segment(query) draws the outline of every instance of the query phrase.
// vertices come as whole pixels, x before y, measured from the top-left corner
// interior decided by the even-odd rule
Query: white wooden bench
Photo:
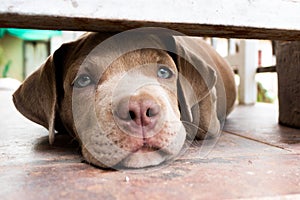
[[[189,35],[235,38],[269,39],[276,40],[300,40],[300,2],[296,0],[208,0],[191,0],[187,1],[175,0],[153,0],[149,1],[131,0],[124,1],[120,0],[54,0],[50,1],[46,0],[2,0],[0,8],[0,26],[6,27],[71,30],[106,31],[118,32],[143,26],[155,26],[164,27],[176,30]]]

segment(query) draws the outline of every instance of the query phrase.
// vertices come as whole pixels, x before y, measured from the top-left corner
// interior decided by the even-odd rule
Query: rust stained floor
[[[83,163],[76,144],[67,137],[63,136],[58,137],[54,146],[50,146],[47,141],[47,131],[22,117],[13,107],[11,101],[11,91],[1,90],[0,98],[0,199],[32,199],[36,200],[45,199],[191,199],[206,199],[275,198],[300,199],[300,130],[279,126],[277,122],[277,112],[274,105],[260,104],[253,106],[238,106],[228,119],[222,135],[216,144],[212,141],[205,145],[205,151],[199,151],[199,146],[192,146],[186,154],[175,161],[161,168],[149,170],[127,171],[105,171]],[[209,154],[203,157],[204,152]]]

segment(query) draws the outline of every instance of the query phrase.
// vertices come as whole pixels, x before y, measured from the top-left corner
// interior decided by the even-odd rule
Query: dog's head
[[[120,167],[138,168],[157,165],[173,158],[180,152],[186,139],[186,125],[183,121],[196,127],[200,127],[200,136],[203,132],[219,132],[219,122],[216,115],[214,88],[216,81],[215,71],[204,61],[195,54],[192,49],[187,48],[171,36],[165,37],[142,35],[118,39],[113,39],[101,46],[100,43],[109,38],[109,34],[90,33],[83,36],[76,41],[62,45],[39,69],[30,76],[14,94],[14,102],[19,111],[31,120],[49,129],[50,143],[54,141],[55,131],[66,131],[75,136],[80,142],[83,155],[87,162],[102,167]],[[192,67],[197,64],[197,68]]]

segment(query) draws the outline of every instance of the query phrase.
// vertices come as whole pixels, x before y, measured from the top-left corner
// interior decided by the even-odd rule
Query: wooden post
[[[278,81],[279,87],[278,86],[279,100],[279,122],[280,124],[298,128],[300,128],[300,40],[295,42],[278,42],[276,50],[277,64]]]
[[[257,55],[258,41],[254,40],[242,40],[240,46],[241,55],[243,55],[243,62],[241,66],[239,66],[240,85],[239,86],[239,103],[242,104],[253,104],[256,102],[257,98],[257,88],[255,78],[258,59]]]
[[[257,54],[258,50],[258,41],[256,40],[240,40],[239,48],[239,52],[233,55],[230,55],[225,58],[232,66],[237,66],[240,79],[240,83],[238,88],[239,96],[238,94],[238,99],[240,104],[253,104],[256,102],[257,96],[257,87],[255,79],[256,70],[257,68],[258,58]]]

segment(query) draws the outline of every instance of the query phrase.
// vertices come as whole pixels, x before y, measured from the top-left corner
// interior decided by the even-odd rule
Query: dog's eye
[[[86,87],[91,84],[92,84],[92,80],[89,75],[83,74],[85,75],[80,75],[79,78],[78,76],[74,82],[74,86],[78,88],[81,88]]]
[[[160,78],[167,79],[171,78],[173,76],[173,72],[168,68],[164,66],[162,66],[158,69],[157,74],[157,76]]]

